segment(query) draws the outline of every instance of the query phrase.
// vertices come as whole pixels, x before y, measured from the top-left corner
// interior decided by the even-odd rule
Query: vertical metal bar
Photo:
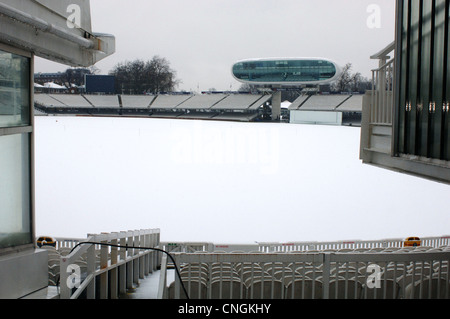
[[[116,265],[117,265],[118,257],[118,250],[117,246],[118,244],[117,233],[114,234],[115,238],[111,240],[111,244],[115,246],[115,247],[111,246],[111,266],[115,266],[111,269],[110,274],[111,278],[110,283],[110,298],[113,299],[118,299],[118,269]]]
[[[329,299],[330,276],[331,262],[331,258],[330,254],[326,253],[324,253],[323,255],[322,253],[323,263],[323,299]]]
[[[108,272],[106,271],[101,274],[100,275],[100,299],[108,299]],[[102,245],[100,249],[100,269],[104,269],[108,267],[108,251],[109,247],[105,245]],[[107,244],[107,241],[102,241],[103,244]]]
[[[126,293],[126,272],[127,267],[126,264],[120,266],[119,277],[119,293],[123,294]],[[119,258],[122,262],[126,260],[126,247],[125,249],[126,243],[126,232],[121,232],[120,235],[120,246],[121,246],[119,250]]]
[[[86,254],[87,256],[87,275],[94,275],[96,266],[95,246],[94,245],[90,245],[88,249]],[[93,279],[88,286],[86,291],[87,299],[95,299],[95,292],[96,282],[94,277]]]
[[[139,277],[140,273],[139,268],[139,258],[136,258],[140,253],[138,249],[133,249],[133,259],[134,257],[132,264],[133,262],[133,281],[137,286],[139,283]],[[138,246],[139,246],[139,235],[138,231],[134,231],[134,240],[133,245]]]

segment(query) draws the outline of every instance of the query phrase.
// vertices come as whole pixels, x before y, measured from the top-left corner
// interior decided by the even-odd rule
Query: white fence
[[[204,252],[267,252],[293,252],[297,251],[304,252],[308,251],[313,252],[322,252],[328,249],[334,250],[347,249],[354,249],[391,248],[398,248],[403,247],[405,238],[394,238],[392,239],[370,240],[351,240],[339,241],[319,242],[315,241],[299,242],[273,243],[267,243],[263,242],[252,244],[216,244],[209,242],[161,242],[161,248],[166,251],[171,252],[181,252],[185,253]],[[450,235],[435,237],[421,237],[422,246],[436,248],[450,245]]]
[[[67,251],[69,255],[61,254],[59,266],[60,270],[60,278],[59,282],[61,299],[76,299],[82,297],[89,299],[117,299],[120,293],[125,293],[127,289],[139,283],[139,279],[143,279],[160,265],[160,252],[149,249],[159,247],[160,233],[159,229],[149,229],[114,233],[107,233],[89,236],[86,240],[68,239],[57,239],[57,251]]]
[[[373,77],[372,82],[371,105],[371,111],[370,122],[377,124],[392,124],[393,117],[394,97],[393,91],[394,85],[394,75],[395,59],[392,59],[371,72]]]
[[[363,241],[355,241],[328,243],[293,243],[286,245],[264,244],[256,245],[261,249],[252,253],[236,250],[232,252],[209,252],[205,250],[194,253],[185,252],[173,254],[180,273],[173,282],[168,282],[167,276],[168,258],[162,258],[159,298],[178,299],[188,298],[193,299],[324,299],[370,299],[449,298],[450,292],[448,267],[450,263],[449,235],[441,237],[421,239],[424,246],[414,247],[403,247],[403,240]],[[227,249],[238,248],[233,245],[208,245],[208,247],[220,246]]]

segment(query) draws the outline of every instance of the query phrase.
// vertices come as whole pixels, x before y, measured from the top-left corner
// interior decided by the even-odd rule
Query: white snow
[[[149,228],[160,228],[162,241],[206,241],[218,243],[238,243],[336,240],[398,238],[409,236],[438,236],[450,233],[449,226],[450,189],[447,185],[362,164],[359,158],[360,128],[352,127],[259,123],[247,123],[152,119],[70,117],[36,117],[36,221],[37,235],[85,238],[87,234]]]

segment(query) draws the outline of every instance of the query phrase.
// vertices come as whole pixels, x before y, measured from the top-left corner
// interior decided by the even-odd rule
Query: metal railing
[[[160,263],[160,252],[147,249],[159,247],[160,235],[160,229],[149,229],[145,230],[126,231],[114,233],[106,233],[95,235],[90,235],[86,240],[62,239],[57,240],[59,248],[66,247],[72,250],[69,254],[60,258],[60,299],[74,299],[81,298],[93,299],[97,298],[104,299],[117,299],[120,293],[125,293],[127,289],[131,288],[147,275],[155,270]]]
[[[165,279],[160,285],[159,298],[188,299],[408,299],[449,298],[449,276],[450,250],[422,252],[410,248],[410,252],[370,253],[265,253],[243,254],[224,253],[220,254],[210,253],[195,254],[175,253],[176,264],[181,270],[181,278],[176,277],[168,286]],[[188,297],[181,288],[181,280],[186,288]]]
[[[314,251],[318,252],[329,249],[335,250],[346,249],[369,249],[399,247],[403,247],[404,239],[400,238],[391,238],[393,239],[370,240],[355,240],[333,241],[323,242],[313,241],[280,243],[276,242],[262,242],[251,244],[216,244],[209,242],[161,242],[160,247],[169,252],[189,253],[202,252],[240,252],[244,253],[257,252],[263,252],[267,253],[276,252],[292,252],[301,251],[299,252]],[[450,235],[435,237],[421,237],[422,246],[438,248],[437,247],[450,245]]]
[[[369,241],[310,242],[294,243],[261,243],[253,245],[216,245],[204,243],[203,247],[209,247],[210,251],[205,250],[189,253],[189,243],[177,243],[177,247],[185,252],[172,253],[181,276],[168,283],[167,271],[170,265],[164,256],[161,266],[160,281],[158,298],[189,299],[280,299],[302,298],[325,299],[342,299],[361,298],[368,299],[449,298],[450,236],[421,238],[421,247],[404,247],[404,239],[388,239]],[[182,288],[181,280],[187,292],[187,297]]]
[[[394,67],[395,59],[391,59],[379,68],[372,71],[372,82],[370,123],[379,124],[387,124],[392,125],[393,117],[394,96],[393,92],[394,82]]]

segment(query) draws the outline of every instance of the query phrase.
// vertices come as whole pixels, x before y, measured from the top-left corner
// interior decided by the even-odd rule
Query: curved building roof
[[[281,85],[292,86],[306,84],[323,84],[335,81],[339,78],[342,72],[341,68],[334,62],[328,59],[322,58],[261,58],[257,59],[251,59],[239,61],[234,64],[232,68],[232,74],[235,79],[244,83],[262,85]]]

